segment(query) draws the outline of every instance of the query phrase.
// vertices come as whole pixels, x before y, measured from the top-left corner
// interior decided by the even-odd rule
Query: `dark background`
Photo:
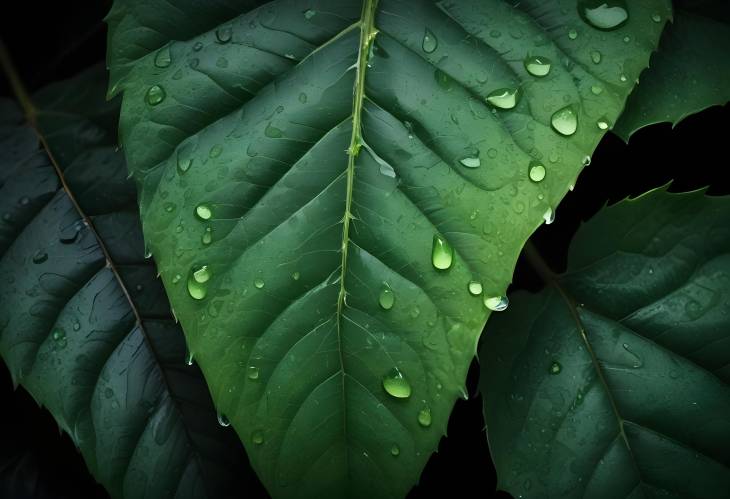
[[[682,191],[710,186],[710,194],[729,194],[727,142],[730,138],[730,107],[714,108],[685,120],[674,129],[666,123],[638,131],[628,146],[614,135],[608,134],[595,152],[592,163],[582,174],[574,192],[569,193],[558,209],[555,223],[538,230],[532,239],[549,264],[558,272],[564,268],[566,251],[572,235],[582,220],[588,218],[604,205],[673,181],[671,190]],[[0,369],[0,413],[4,419],[0,429],[0,499],[49,498],[107,498],[106,493],[88,473],[81,457],[68,437],[59,433],[56,423],[48,412],[38,407],[28,393],[22,389],[14,390],[7,370],[3,365]],[[0,34],[12,56],[23,80],[31,92],[50,82],[68,77],[105,58],[106,28],[102,21],[110,6],[110,1],[83,0],[76,2],[15,3],[16,12],[4,14],[0,20]],[[434,496],[468,498],[510,498],[508,494],[496,491],[496,475],[489,456],[482,415],[481,398],[477,395],[478,367],[475,360],[468,378],[470,400],[457,402],[449,424],[448,437],[443,439],[438,453],[432,456],[418,485],[408,497],[415,499]],[[526,262],[520,259],[512,288],[540,289],[540,281]],[[0,95],[11,95],[5,79],[0,79]]]

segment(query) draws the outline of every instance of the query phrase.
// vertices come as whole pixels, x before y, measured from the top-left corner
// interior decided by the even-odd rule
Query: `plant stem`
[[[555,284],[556,280],[556,275],[539,253],[536,247],[532,241],[528,239],[523,249],[523,254],[527,260],[544,282],[546,285]]]
[[[37,113],[32,101],[25,88],[20,78],[4,42],[0,38],[0,66],[6,76],[15,95],[24,111],[28,121],[35,127],[35,122]]]

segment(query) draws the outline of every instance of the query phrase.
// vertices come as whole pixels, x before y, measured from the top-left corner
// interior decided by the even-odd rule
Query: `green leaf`
[[[185,366],[185,337],[170,316],[170,307],[151,260],[145,260],[134,185],[125,179],[126,169],[121,152],[114,146],[118,102],[104,105],[106,73],[98,66],[73,79],[45,88],[34,97],[36,123],[68,186],[65,190],[49,156],[39,145],[39,137],[13,101],[0,99],[0,353],[16,383],[21,383],[39,403],[45,406],[78,446],[92,474],[116,498],[238,497],[245,482],[246,459],[234,434],[220,426],[199,368]],[[75,206],[67,192],[71,192],[80,206]]]
[[[514,293],[512,309],[491,321],[480,350],[485,420],[500,487],[519,497],[611,498],[622,497],[725,498],[730,487],[730,290],[730,198],[707,197],[701,192],[674,195],[661,188],[606,208],[580,228],[571,247],[567,273],[549,278],[553,284],[538,294]]]
[[[117,1],[109,15],[111,92],[124,92],[120,130],[131,174],[137,179],[146,241],[160,268],[165,286],[218,406],[226,413],[246,446],[253,465],[272,495],[279,497],[402,497],[412,486],[444,432],[454,400],[463,393],[464,380],[490,307],[499,309],[519,251],[530,233],[552,214],[605,131],[597,124],[614,122],[658,38],[663,25],[650,20],[653,12],[670,17],[666,0],[631,2],[629,20],[613,31],[599,30],[583,22],[573,2],[476,1],[288,1],[275,1],[247,13],[245,1],[234,14],[209,4],[174,2],[149,9],[143,1]],[[602,63],[592,63],[592,51],[601,51]]]
[[[642,127],[661,122],[669,122],[674,126],[688,116],[715,105],[722,105],[730,101],[730,32],[730,4],[726,0],[678,1],[673,21],[664,32],[658,51],[652,56],[650,68],[642,74],[640,83],[627,101],[626,109],[612,131],[628,142],[630,136]]]

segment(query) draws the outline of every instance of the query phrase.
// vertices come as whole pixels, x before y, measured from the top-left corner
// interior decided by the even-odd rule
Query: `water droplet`
[[[603,88],[601,86],[597,85],[592,85],[591,88],[591,92],[595,95],[599,95],[603,92]]]
[[[215,158],[220,156],[222,152],[222,146],[218,144],[212,146],[209,152],[209,157],[211,158]]]
[[[172,282],[173,284],[177,284],[181,279],[183,277],[179,274],[177,274],[173,277]]]
[[[217,418],[219,425],[223,427],[227,427],[230,426],[230,422],[227,417],[223,413],[219,411],[217,414]]]
[[[623,37],[623,42],[625,43],[629,43],[631,41],[631,37],[627,35]]]
[[[270,123],[266,126],[265,132],[265,136],[271,138],[280,138],[284,135],[283,134],[281,130],[275,127]]]
[[[497,38],[501,37],[501,32],[498,30],[494,29],[490,31],[490,36],[493,38]]]
[[[299,102],[303,104],[304,104],[307,102],[308,98],[307,94],[303,92],[301,92],[298,97]]]
[[[468,283],[468,289],[469,293],[475,296],[477,296],[481,294],[483,290],[482,284],[477,281],[473,280]]]
[[[481,164],[480,158],[477,156],[468,156],[461,158],[459,161],[462,165],[468,168],[478,168]]]
[[[556,375],[560,373],[562,369],[562,367],[560,363],[556,361],[553,361],[549,369],[549,373],[553,375]]]
[[[514,108],[519,100],[521,93],[518,88],[500,88],[489,93],[486,99],[487,103],[495,107],[502,109],[510,109]]]
[[[621,82],[626,82],[628,81],[628,77],[624,74],[621,74],[619,79],[620,79]]]
[[[543,215],[544,221],[546,225],[549,225],[553,223],[555,219],[555,212],[556,211],[551,208],[547,208],[546,212]]]
[[[528,174],[531,181],[536,182],[541,182],[545,178],[546,174],[546,168],[540,162],[532,161],[529,167]]]
[[[169,46],[165,46],[158,51],[155,56],[154,61],[155,66],[161,68],[165,68],[171,65],[171,55]]]
[[[509,304],[509,299],[505,296],[495,296],[491,297],[484,297],[484,305],[490,310],[500,312],[506,310]]]
[[[199,219],[204,221],[209,220],[212,216],[212,209],[208,204],[202,203],[197,206],[195,210],[195,214]]]
[[[73,330],[75,331],[79,331],[81,327],[81,324],[77,321],[75,321],[72,326]]]
[[[255,366],[249,366],[248,368],[247,377],[252,380],[255,380],[259,378],[259,368]]]
[[[551,122],[553,129],[562,135],[567,136],[573,135],[576,132],[578,124],[578,120],[577,115],[572,106],[573,105],[569,105],[557,111],[552,115]]]
[[[296,271],[295,272],[291,274],[292,279],[296,281],[298,281],[300,278],[300,272]]]
[[[393,291],[388,284],[384,282],[379,297],[379,304],[383,309],[388,310],[392,308],[394,304],[395,300],[395,296]]]
[[[539,77],[543,77],[549,74],[551,67],[551,60],[545,57],[535,56],[529,56],[524,61],[524,66],[528,73],[534,76]]]
[[[166,94],[163,88],[159,85],[154,85],[148,89],[146,96],[146,100],[149,105],[155,106],[161,103],[165,98]]]
[[[193,46],[193,50],[197,52],[198,51],[200,51],[203,47],[203,46],[202,42],[196,42]]]
[[[634,368],[639,368],[643,366],[643,362],[639,356],[635,353],[631,351],[630,347],[627,343],[623,343],[622,346],[625,351],[630,355],[632,359],[632,364],[630,365]]]
[[[654,13],[651,17],[652,21],[653,21],[656,23],[660,23],[662,19],[661,15],[657,14],[659,13]]]
[[[194,355],[191,351],[187,351],[186,353],[185,362],[187,366],[192,366],[194,363]]]
[[[398,369],[399,368],[393,367],[390,371],[382,380],[383,387],[388,394],[396,398],[408,398],[411,394],[411,387],[409,383]]]
[[[305,19],[309,20],[313,18],[316,15],[316,11],[311,9],[308,9],[303,12]]]
[[[568,35],[569,39],[573,40],[577,39],[578,35],[578,34],[577,30],[573,29],[570,29],[568,33]]]
[[[437,38],[430,30],[426,28],[425,31],[422,43],[422,47],[423,51],[427,53],[431,53],[435,51],[438,46],[438,42]]]
[[[262,430],[255,430],[252,434],[251,438],[253,443],[257,445],[260,445],[264,443],[264,434]]]
[[[398,456],[400,453],[400,449],[397,444],[393,444],[390,451],[392,456]]]
[[[54,342],[54,349],[62,349],[66,347],[67,343],[66,334],[63,328],[54,328],[51,333],[51,337]]]
[[[589,166],[590,165],[592,160],[591,156],[588,156],[588,155],[584,157],[582,161],[582,166],[585,167]]]
[[[419,412],[417,418],[419,424],[423,427],[429,427],[432,422],[432,417],[430,408],[424,406]]]
[[[232,35],[232,31],[230,27],[221,27],[216,30],[216,37],[219,43],[223,44],[228,43],[231,39]]]
[[[203,245],[208,245],[212,243],[213,236],[212,235],[212,228],[207,226],[201,238],[201,241]]]
[[[609,120],[607,118],[603,117],[604,118],[600,118],[597,122],[597,127],[601,130],[605,130],[609,129],[611,125],[610,124]]]
[[[617,28],[626,22],[629,16],[626,4],[623,0],[582,0],[578,2],[578,10],[580,15],[587,23],[596,28],[602,30],[612,30]]]
[[[188,292],[193,299],[200,300],[204,299],[207,294],[207,283],[210,279],[211,273],[206,264],[198,267],[194,267],[192,270],[187,283]]]
[[[602,61],[602,56],[601,52],[597,50],[593,50],[590,54],[591,59],[594,64],[598,64]]]
[[[43,263],[47,261],[48,257],[47,253],[45,251],[39,250],[32,256],[32,262],[35,264],[39,264]]]
[[[184,157],[179,150],[177,161],[177,167],[178,171],[181,175],[186,173],[192,165],[192,159]]]
[[[438,235],[433,235],[432,258],[432,263],[435,268],[441,270],[445,270],[451,267],[453,260],[454,251],[450,244],[445,239]]]

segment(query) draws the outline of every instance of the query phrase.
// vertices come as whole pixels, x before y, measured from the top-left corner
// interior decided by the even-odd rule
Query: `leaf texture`
[[[723,0],[680,1],[672,22],[664,32],[658,51],[652,57],[650,67],[641,77],[641,82],[628,100],[625,109],[613,131],[625,141],[639,129],[655,123],[668,122],[674,126],[688,116],[712,106],[726,104],[730,99],[730,30],[730,3]]]
[[[159,266],[169,296],[218,405],[232,421],[269,493],[277,497],[401,497],[409,490],[443,434],[455,399],[462,394],[465,376],[490,307],[498,308],[522,245],[531,232],[552,214],[607,128],[615,121],[664,24],[651,21],[652,12],[670,18],[668,1],[630,2],[630,19],[615,31],[601,31],[583,22],[573,2],[279,0],[250,11],[250,2],[204,5],[173,1],[150,9],[143,1],[116,1],[109,17],[111,94],[124,92],[120,131],[131,173],[138,182],[145,239]],[[540,56],[542,62],[552,61],[545,77],[528,72],[526,59]],[[593,64],[591,51],[601,50],[603,64]],[[536,165],[545,170],[544,179],[532,172]]]
[[[151,260],[145,260],[134,186],[127,180],[123,155],[114,145],[119,102],[104,103],[106,73],[98,66],[73,79],[46,87],[34,97],[36,125],[65,179],[65,190],[47,152],[39,146],[39,137],[13,101],[0,99],[0,280],[0,353],[14,378],[53,414],[59,425],[74,440],[95,478],[116,498],[172,498],[237,497],[245,479],[246,459],[234,434],[218,425],[212,402],[198,367],[185,365],[185,338],[171,317],[169,305]],[[67,192],[72,192],[82,211],[75,207]],[[110,253],[105,256],[99,239]]]
[[[517,497],[534,498],[725,498],[730,487],[730,339],[730,231],[727,226],[730,198],[707,197],[701,192],[675,194],[660,189],[606,208],[580,228],[571,247],[567,272],[539,294],[514,293],[512,310],[491,320],[480,351],[485,416],[490,444],[501,487]]]

